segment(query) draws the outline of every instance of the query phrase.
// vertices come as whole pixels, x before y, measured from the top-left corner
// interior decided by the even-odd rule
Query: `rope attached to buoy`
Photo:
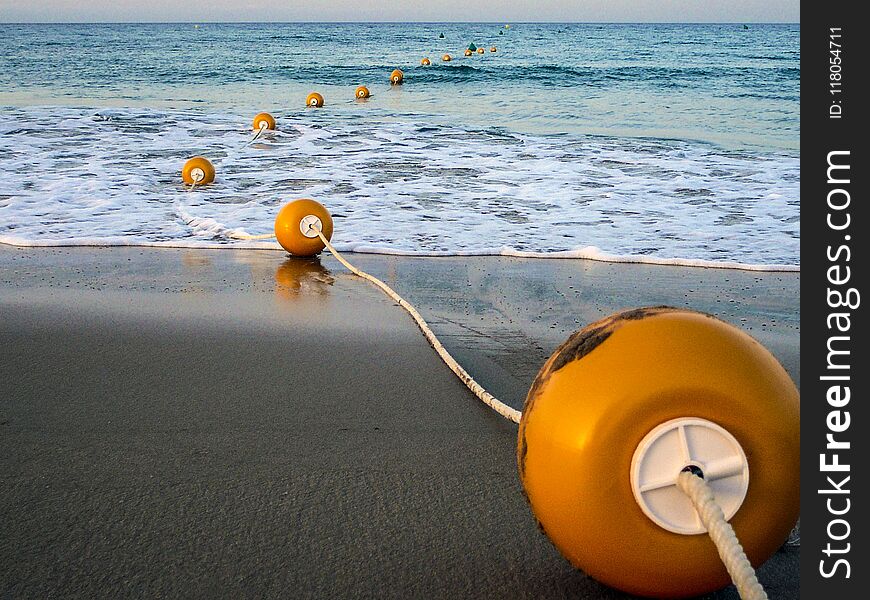
[[[265,124],[261,124],[259,129],[256,133],[242,148],[243,149],[255,142],[262,134],[262,133],[268,129],[268,125],[264,123]]]
[[[716,501],[711,488],[702,477],[690,471],[682,471],[678,477],[677,487],[689,497],[702,522],[714,544],[742,600],[767,600],[768,596],[759,582],[755,572],[744,551],[731,525],[725,519],[722,509]]]
[[[425,320],[414,307],[385,283],[379,279],[355,267],[340,254],[318,228],[309,227],[316,232],[322,242],[337,260],[349,270],[356,275],[371,282],[383,291],[409,313],[433,348],[443,361],[466,386],[473,393],[484,403],[505,418],[515,423],[520,423],[521,412],[503,403],[488,392],[454,359],[435,335]]]
[[[256,240],[271,239],[276,237],[273,233],[254,235],[247,234],[241,233],[231,233],[227,235],[232,239],[245,240]]]
[[[482,387],[452,356],[438,339],[428,324],[416,309],[389,286],[379,279],[359,269],[346,260],[329,241],[319,228],[309,224],[309,231],[316,232],[321,241],[339,262],[354,274],[373,283],[383,291],[400,306],[409,313],[423,333],[427,340],[442,360],[466,386],[473,393],[484,403],[500,415],[515,423],[519,423],[521,416],[521,412],[500,401]],[[229,238],[245,240],[254,240],[274,238],[274,234],[267,234],[255,235],[231,233]]]

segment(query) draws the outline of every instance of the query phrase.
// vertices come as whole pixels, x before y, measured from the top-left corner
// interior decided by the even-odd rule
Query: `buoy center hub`
[[[662,423],[647,434],[636,448],[631,465],[631,486],[635,499],[645,515],[662,528],[672,532],[687,535],[707,533],[691,501],[677,486],[677,479],[682,471],[689,471],[704,478],[713,491],[717,502],[721,507],[726,519],[730,520],[743,503],[748,489],[749,479],[748,461],[741,446],[731,433],[707,419],[684,417]]]

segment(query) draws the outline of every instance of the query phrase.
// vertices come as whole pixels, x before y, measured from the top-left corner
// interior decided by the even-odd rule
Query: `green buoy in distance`
[[[475,44],[474,43],[470,43],[468,47],[468,49],[472,51],[472,52],[476,52],[477,48]]]

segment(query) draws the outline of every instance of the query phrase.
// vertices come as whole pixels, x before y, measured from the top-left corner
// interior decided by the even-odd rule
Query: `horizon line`
[[[189,24],[212,25],[235,24],[373,24],[458,24],[495,25],[506,23],[513,25],[528,25],[559,24],[563,25],[582,24],[642,25],[647,24],[676,25],[725,25],[744,24],[767,25],[800,25],[800,21],[629,21],[514,21],[404,21],[400,20],[390,21],[344,21],[340,20],[328,21],[310,20],[288,21],[246,21],[242,20],[210,21],[196,21],[192,20],[172,21],[79,21],[72,20],[68,21],[0,21],[4,25],[53,25],[57,24],[86,25],[116,24],[123,25],[166,24]]]

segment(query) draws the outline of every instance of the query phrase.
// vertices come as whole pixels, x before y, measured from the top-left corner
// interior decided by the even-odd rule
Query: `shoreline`
[[[575,571],[536,528],[515,471],[516,428],[476,400],[440,361],[409,317],[374,287],[347,272],[333,259],[301,260],[256,250],[225,252],[139,248],[0,248],[0,340],[7,351],[0,367],[0,465],[7,482],[0,494],[0,517],[9,525],[0,548],[0,591],[17,597],[191,595],[321,596],[546,597],[628,598]],[[799,274],[746,272],[590,262],[492,257],[430,258],[354,254],[353,263],[388,283],[418,308],[451,353],[487,390],[516,408],[546,357],[576,328],[622,308],[655,304],[689,305],[741,326],[771,349],[799,384]],[[778,551],[758,572],[772,599],[797,597],[799,547]],[[708,598],[737,598],[731,587]]]
[[[408,251],[372,247],[360,243],[351,245],[336,245],[337,250],[344,254],[391,256],[414,258],[449,258],[492,257],[555,260],[575,260],[622,264],[629,264],[757,272],[762,273],[801,273],[801,265],[754,264],[729,261],[711,261],[703,259],[646,257],[638,255],[611,255],[594,246],[579,247],[574,249],[548,252],[527,251],[506,247],[491,251],[466,251],[444,252]],[[52,240],[27,241],[13,236],[0,236],[0,246],[4,245],[14,248],[87,248],[98,249],[123,248],[162,248],[182,250],[261,250],[284,251],[276,242],[235,242],[231,245],[211,242],[137,242],[127,243],[122,239],[72,241]],[[226,231],[244,231],[238,228],[232,229]]]

